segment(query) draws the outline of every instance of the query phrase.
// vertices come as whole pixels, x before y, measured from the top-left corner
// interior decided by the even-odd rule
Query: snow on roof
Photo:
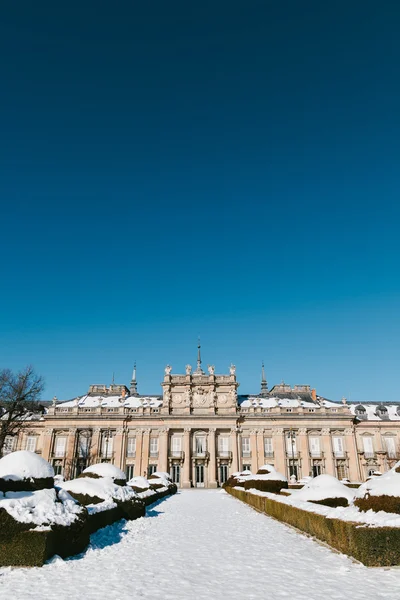
[[[20,480],[32,478],[38,479],[54,477],[54,471],[52,466],[45,460],[34,452],[24,451],[17,451],[9,454],[0,459],[0,478],[12,480]]]
[[[162,405],[162,399],[158,396],[131,396],[123,397],[119,395],[96,396],[90,395],[85,395],[69,401],[57,404],[57,407],[68,408],[73,408],[78,406],[80,408],[89,408],[106,407],[113,408],[123,406],[130,408],[137,408],[142,406],[147,407],[158,407]]]
[[[112,464],[106,463],[100,463],[89,466],[83,472],[83,474],[88,473],[92,473],[97,475],[100,477],[110,477],[114,480],[117,479],[121,479],[126,480],[126,476],[124,472],[120,469]]]
[[[317,501],[329,498],[345,498],[350,502],[353,498],[356,491],[347,487],[333,476],[327,474],[323,474],[311,479],[311,480],[306,483],[302,489],[293,491],[291,496],[294,503],[297,499],[303,501]]]
[[[394,420],[392,421],[400,420],[400,404],[369,403],[358,402],[360,403],[352,403],[348,405],[352,414],[360,417],[370,421],[381,421]],[[364,416],[359,414],[360,408],[365,410]],[[380,408],[382,412],[380,415]],[[387,414],[385,411],[386,408]]]
[[[32,523],[39,526],[44,525],[50,525],[54,524],[67,526],[71,524],[84,509],[73,500],[68,493],[63,490],[59,490],[58,497],[56,491],[53,487],[52,489],[45,489],[32,492],[6,492],[4,498],[0,498],[0,509],[3,508],[17,521],[24,523]]]

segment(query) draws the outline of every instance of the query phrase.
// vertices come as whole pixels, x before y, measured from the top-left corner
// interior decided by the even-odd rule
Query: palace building
[[[231,472],[248,469],[254,472],[265,463],[273,464],[280,472],[298,480],[306,476],[326,473],[353,481],[362,481],[375,471],[383,472],[391,468],[399,456],[400,422],[400,404],[364,403],[350,404],[344,399],[339,402],[328,400],[306,385],[290,386],[284,383],[268,388],[263,365],[260,393],[252,395],[239,395],[236,367],[232,364],[226,374],[217,374],[213,366],[208,366],[207,373],[203,371],[199,345],[196,370],[187,364],[184,373],[174,374],[170,366],[166,367],[160,396],[138,394],[135,367],[129,389],[124,385],[90,385],[88,393],[69,401],[60,402],[55,398],[44,416],[33,417],[18,435],[7,439],[4,452],[25,449],[38,452],[53,465],[56,473],[68,478],[76,477],[87,466],[96,462],[110,462],[124,470],[129,478],[135,475],[148,475],[155,471],[168,471],[176,483],[182,488],[197,487],[216,488],[225,482]]]

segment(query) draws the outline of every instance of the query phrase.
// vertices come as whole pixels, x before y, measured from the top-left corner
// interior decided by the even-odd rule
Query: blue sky
[[[138,363],[139,392],[158,394],[165,364],[182,373],[186,362],[195,363],[197,336],[202,338],[204,364],[215,364],[217,372],[226,372],[231,361],[236,364],[241,393],[258,392],[261,360],[265,361],[269,383],[308,383],[330,399],[400,400],[397,382],[400,330],[399,230],[400,88],[400,5],[396,2],[257,2],[109,2],[31,3],[23,0],[0,7],[0,81],[0,172],[2,291],[0,298],[0,366],[17,369],[31,363],[46,379],[45,397],[69,398],[85,392],[89,384],[115,381],[129,383],[133,361]]]

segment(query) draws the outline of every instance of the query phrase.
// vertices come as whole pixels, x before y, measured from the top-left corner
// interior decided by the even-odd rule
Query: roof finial
[[[198,343],[197,347],[198,349],[197,362],[197,366],[196,371],[192,374],[204,374],[204,373],[201,367],[201,362],[202,364],[201,357],[201,350],[200,337],[198,337]]]
[[[137,389],[136,370],[136,360],[134,363],[132,378],[130,385],[130,395],[133,396],[137,396],[139,395]]]
[[[262,370],[261,389],[261,396],[266,396],[268,393],[268,385],[265,376],[264,361],[262,361]]]

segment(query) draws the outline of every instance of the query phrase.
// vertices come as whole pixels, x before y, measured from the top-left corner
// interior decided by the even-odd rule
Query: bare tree
[[[0,457],[2,456],[4,444],[7,436],[15,436],[25,427],[29,424],[29,417],[34,413],[40,412],[42,408],[38,402],[40,396],[44,388],[44,382],[42,377],[36,374],[32,366],[29,366],[19,372],[13,372],[8,369],[0,370]]]

